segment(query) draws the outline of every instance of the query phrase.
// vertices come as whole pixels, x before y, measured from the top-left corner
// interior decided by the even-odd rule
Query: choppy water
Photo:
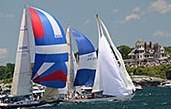
[[[140,90],[136,91],[135,95],[131,100],[125,101],[106,101],[96,102],[78,103],[63,103],[56,105],[48,107],[43,107],[38,109],[171,109],[171,88],[152,87],[144,87],[143,90]]]

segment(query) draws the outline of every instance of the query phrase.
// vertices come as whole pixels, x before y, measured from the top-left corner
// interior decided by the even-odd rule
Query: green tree
[[[131,57],[127,55],[131,52],[132,48],[129,48],[131,47],[124,45],[119,46],[117,47],[121,54],[124,60],[125,59],[129,59]]]
[[[8,83],[12,82],[12,78],[14,70],[14,64],[8,63],[7,62],[6,66],[0,66],[0,82],[7,83]]]
[[[14,70],[14,64],[8,63],[6,65],[6,69],[5,74],[6,72],[6,78],[12,78]]]
[[[166,46],[168,47],[164,47],[166,51],[166,53],[168,53],[171,57],[171,46]]]
[[[163,65],[155,66],[148,66],[144,67],[146,66],[131,67],[127,67],[127,71],[130,73],[132,73],[136,75],[144,75],[154,77],[158,77],[166,79],[166,76],[167,72],[171,70],[171,64],[161,64]]]
[[[0,80],[4,79],[6,68],[5,66],[0,66]]]

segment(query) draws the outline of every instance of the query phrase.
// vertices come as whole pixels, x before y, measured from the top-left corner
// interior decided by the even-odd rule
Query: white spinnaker
[[[112,40],[107,29],[102,20],[101,19],[101,23],[104,30],[106,34],[107,40],[108,38],[109,43],[112,47],[113,48],[115,53],[116,53],[116,55],[118,58],[121,65],[119,67],[121,76],[125,83],[129,93],[132,93],[132,91],[135,91],[135,87],[127,71],[125,67],[124,60],[123,62],[122,56],[112,41]]]
[[[15,68],[13,78],[12,86],[11,90],[11,94],[15,96],[22,95],[26,95],[32,92],[31,74],[31,65],[30,54],[29,39],[27,23],[27,18],[26,9],[24,9],[23,12],[23,14],[20,29],[18,45],[16,56]]]

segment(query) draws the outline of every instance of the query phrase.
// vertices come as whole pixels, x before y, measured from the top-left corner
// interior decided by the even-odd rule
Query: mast
[[[11,92],[11,94],[15,96],[22,95],[26,95],[32,92],[31,74],[31,64],[30,55],[29,38],[27,22],[27,11],[25,8],[23,11],[23,14],[20,29],[18,44],[16,56],[15,68],[13,78]]]
[[[102,37],[103,32],[102,29],[101,24],[101,20],[98,14],[96,14],[97,22],[98,30],[99,34],[99,38]]]

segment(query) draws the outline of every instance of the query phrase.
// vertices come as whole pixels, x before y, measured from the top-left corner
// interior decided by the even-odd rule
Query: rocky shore
[[[141,85],[142,87],[147,86],[163,86],[167,84],[170,84],[171,86],[171,80],[168,80],[155,77],[151,77],[142,75],[133,75],[132,77],[131,75],[134,84],[137,85]]]

